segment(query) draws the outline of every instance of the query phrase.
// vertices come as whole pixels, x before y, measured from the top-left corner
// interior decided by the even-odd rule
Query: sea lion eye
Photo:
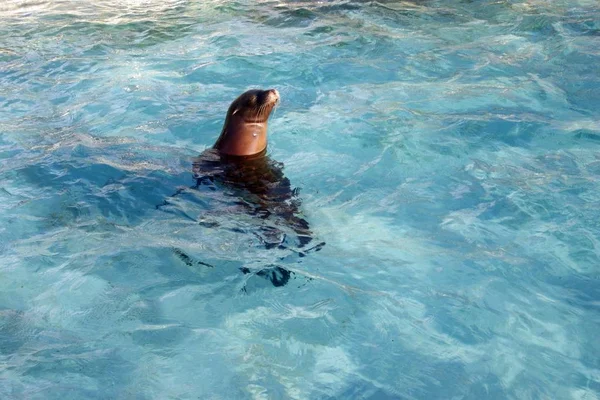
[[[257,104],[257,97],[256,95],[252,95],[251,97],[250,95],[249,101],[248,101],[251,106],[252,104],[252,106]]]

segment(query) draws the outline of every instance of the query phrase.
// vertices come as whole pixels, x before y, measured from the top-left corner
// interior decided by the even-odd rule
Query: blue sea
[[[324,1],[256,0],[3,0],[0,6],[0,399],[553,399],[600,400],[600,3],[595,0],[338,0]],[[282,100],[269,121],[269,157],[284,164],[284,174],[299,191],[300,209],[313,234],[313,243],[326,242],[321,250],[302,253],[293,245],[266,248],[256,230],[263,221],[239,210],[227,187],[210,190],[193,189],[192,160],[218,138],[230,101],[249,88],[278,88]],[[263,272],[268,267],[290,272],[287,285],[274,285]]]

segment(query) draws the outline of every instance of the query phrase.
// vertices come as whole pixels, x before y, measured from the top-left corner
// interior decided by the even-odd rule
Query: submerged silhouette
[[[303,247],[312,240],[308,222],[303,218],[299,216],[300,201],[298,197],[298,189],[292,189],[289,179],[284,176],[282,169],[283,164],[272,160],[264,154],[247,157],[222,155],[215,149],[209,149],[193,161],[193,171],[196,182],[196,189],[202,185],[210,185],[214,188],[216,183],[231,189],[230,194],[239,198],[238,204],[249,214],[264,220],[270,221],[274,224],[263,224],[260,228],[265,247],[270,248],[277,246],[282,246],[285,239],[285,233],[281,232],[279,240],[273,240],[278,232],[277,226],[285,225],[295,232],[299,248]]]
[[[304,257],[308,252],[321,250],[325,243],[320,243],[308,249],[304,247],[312,241],[312,234],[308,222],[301,216],[298,189],[292,188],[289,179],[285,177],[282,170],[283,164],[275,161],[266,155],[267,139],[267,122],[272,109],[279,102],[279,94],[275,89],[265,91],[259,90],[247,91],[234,100],[229,108],[223,129],[213,148],[208,149],[193,160],[192,170],[195,182],[191,189],[207,187],[211,190],[223,190],[224,194],[233,197],[238,210],[257,218],[261,222],[252,233],[259,239],[266,249],[289,249],[300,257]],[[269,279],[274,286],[283,286],[288,282],[292,273],[283,267],[276,265],[269,265],[254,274]],[[182,261],[189,265],[198,264],[209,265],[203,262],[193,260],[177,248],[176,253]],[[200,224],[209,227],[220,227],[219,217],[211,221],[199,220]],[[246,274],[252,272],[248,267],[242,267],[241,271]],[[219,214],[219,210],[214,210],[211,214]],[[175,196],[188,188],[177,191]],[[165,201],[159,208],[169,203]],[[290,246],[291,239],[295,246]]]

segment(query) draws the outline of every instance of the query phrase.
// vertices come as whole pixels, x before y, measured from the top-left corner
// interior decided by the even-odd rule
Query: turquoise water
[[[414,1],[235,1],[131,0],[7,1],[0,8],[0,399],[600,399],[600,4],[594,0]],[[316,240],[328,243],[321,250],[300,258],[292,249],[266,249],[255,234],[256,218],[233,210],[225,191],[189,190],[173,199],[168,210],[156,207],[180,188],[192,185],[191,159],[215,141],[230,101],[250,87],[277,88],[283,97],[270,122],[269,156],[285,164],[285,174],[300,191],[301,208]],[[257,272],[271,264],[292,272],[288,285],[275,286]]]

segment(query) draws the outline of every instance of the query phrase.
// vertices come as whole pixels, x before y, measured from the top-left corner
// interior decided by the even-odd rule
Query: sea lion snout
[[[279,92],[275,89],[269,89],[265,91],[266,93],[266,99],[265,103],[272,103],[276,104],[279,102],[280,98]]]
[[[241,95],[237,100],[238,105],[238,109],[245,108],[245,115],[252,117],[249,119],[268,119],[270,113],[273,107],[274,107],[279,103],[280,99],[279,92],[275,89],[270,89],[266,90],[250,90]]]

